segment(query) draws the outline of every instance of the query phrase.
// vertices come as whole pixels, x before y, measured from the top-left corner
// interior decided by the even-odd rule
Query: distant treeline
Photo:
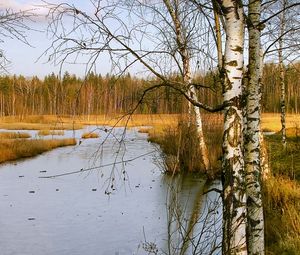
[[[103,76],[94,74],[90,74],[84,79],[79,78],[66,72],[60,80],[55,74],[50,74],[42,80],[36,77],[30,78],[26,78],[22,76],[0,76],[0,115],[19,115],[23,116],[27,115],[58,114],[66,115],[73,114],[82,114],[86,115],[120,113],[128,112],[136,106],[140,100],[144,90],[156,81],[141,79],[127,75],[120,77],[109,75]],[[142,104],[137,107],[137,113],[179,113],[187,110],[187,106],[186,100],[175,91],[168,87],[163,87],[154,90],[146,94]],[[278,66],[275,64],[266,64],[264,68],[263,79],[263,112],[280,112],[280,83]],[[285,79],[287,88],[287,97],[286,99],[287,111],[291,113],[298,113],[300,105],[300,63],[287,66]],[[211,85],[212,89],[199,89],[199,97],[205,103],[213,105],[221,102],[222,98],[221,96],[222,92],[220,87],[214,87],[214,80],[212,74],[208,74],[204,77],[198,77],[197,80],[201,83]]]

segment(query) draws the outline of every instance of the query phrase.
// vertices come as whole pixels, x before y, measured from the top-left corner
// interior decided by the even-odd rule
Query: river
[[[0,227],[0,246],[2,255],[49,255],[138,254],[179,254],[179,249],[190,255],[193,250],[209,252],[212,246],[217,247],[220,243],[220,229],[221,205],[217,193],[211,192],[203,196],[203,191],[212,186],[220,186],[218,181],[207,186],[206,181],[196,176],[167,177],[162,173],[158,163],[160,153],[158,147],[147,141],[147,135],[138,133],[136,128],[126,130],[125,137],[123,128],[115,128],[111,133],[103,128],[89,126],[82,130],[66,131],[64,137],[74,137],[79,141],[76,146],[59,148],[32,158],[7,163],[0,165],[0,206],[1,210]],[[81,133],[94,130],[100,134],[100,138],[81,140]],[[78,171],[80,172],[51,178],[44,178]],[[213,254],[219,254],[221,249],[217,248]],[[30,131],[32,137],[36,136],[36,131]]]

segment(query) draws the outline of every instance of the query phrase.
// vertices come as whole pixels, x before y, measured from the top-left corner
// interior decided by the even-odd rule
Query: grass
[[[280,134],[277,134],[266,137],[268,148],[271,167],[272,175],[266,182],[264,186],[264,200],[266,224],[266,234],[267,254],[270,255],[298,255],[300,250],[300,184],[300,137],[297,136],[298,130],[291,131],[293,132],[288,132],[287,147],[286,152],[282,147]]]
[[[185,117],[182,117],[182,119],[178,121],[178,125],[169,125],[157,126],[152,129],[142,129],[142,132],[147,132],[149,135],[149,141],[159,144],[164,154],[164,168],[166,173],[191,172],[203,172],[204,167],[199,157],[200,152],[199,147],[199,143],[195,126],[193,125],[188,126]],[[210,162],[212,166],[212,170],[208,173],[210,178],[214,178],[220,173],[221,165],[220,159],[222,151],[222,116],[217,114],[212,115],[203,115],[203,127],[209,153],[210,157]]]
[[[0,156],[0,163],[27,157],[31,157],[53,149],[59,147],[73,145],[77,144],[75,139],[67,139],[45,140],[32,140],[16,139],[10,140],[12,139],[2,139],[0,142],[0,149],[1,153]]]
[[[176,126],[180,115],[176,114],[136,114],[128,118],[128,116],[121,119],[122,115],[116,115],[112,116],[104,115],[94,115],[88,116],[82,115],[78,116],[58,115],[60,116],[52,115],[34,115],[22,117],[18,116],[8,116],[0,118],[0,128],[9,129],[32,129],[36,130],[49,129],[59,129],[63,130],[68,129],[78,129],[85,125],[97,125],[120,126],[124,126],[127,124],[128,127],[141,126],[160,126],[164,125],[169,126],[169,125]],[[281,128],[280,119],[280,114],[276,113],[262,113],[262,130],[278,132]],[[300,115],[292,114],[287,114],[287,128],[294,128],[298,126],[300,127]]]
[[[54,135],[62,135],[60,136],[64,135],[64,131],[62,130],[39,130],[38,133],[39,136],[43,136]]]
[[[27,133],[13,132],[0,132],[0,139],[21,139],[30,138],[31,136],[31,135]]]
[[[289,255],[295,255],[299,254],[300,248],[300,196],[300,187],[298,182],[281,177],[270,177],[267,182],[264,188],[264,202],[266,223],[266,234],[267,254],[273,255],[277,254],[280,255],[284,254]]]
[[[86,139],[95,138],[99,138],[99,134],[90,132],[88,133],[86,133],[82,134],[81,138]]]
[[[262,116],[262,120],[261,124],[263,132],[264,131],[270,131],[277,132],[281,130],[280,114],[276,113],[263,113]],[[300,114],[287,114],[286,119],[286,126],[288,129],[291,128],[300,127]]]
[[[34,115],[21,118],[17,116],[8,116],[0,118],[0,128],[13,130],[20,129],[28,130],[57,129],[65,130],[66,129],[80,129],[84,125],[103,125],[120,127],[121,126],[135,127],[138,126],[156,126],[163,125],[176,124],[178,119],[179,115],[175,114],[134,114],[136,115],[122,117],[122,115],[116,115],[112,116],[102,115],[80,116],[62,116],[48,115],[38,116]]]

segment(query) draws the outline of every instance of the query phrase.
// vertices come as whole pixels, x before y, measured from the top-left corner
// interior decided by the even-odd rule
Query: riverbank
[[[40,139],[36,140],[14,139],[0,139],[0,163],[8,161],[15,160],[23,158],[35,156],[44,152],[52,150],[52,149],[65,146],[76,145],[76,139],[62,139],[44,140]]]
[[[86,125],[97,125],[106,126],[125,127],[123,126],[131,127],[152,126],[158,129],[162,129],[169,126],[176,127],[178,120],[182,119],[182,115],[178,114],[145,114],[123,115],[91,115],[90,116],[84,115],[71,116],[65,115],[48,115],[10,116],[0,117],[0,128],[4,129],[15,130],[58,130],[79,129]],[[276,113],[262,113],[262,128],[264,131],[277,132],[281,130],[280,121],[280,114]],[[287,114],[286,120],[287,122],[287,128],[293,128],[300,127],[300,114],[297,115],[293,114]],[[209,119],[211,114],[203,114],[203,118]]]

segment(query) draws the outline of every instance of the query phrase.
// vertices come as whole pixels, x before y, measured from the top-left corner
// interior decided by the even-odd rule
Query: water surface
[[[177,196],[177,203],[184,207],[184,218],[190,219],[196,209],[199,213],[208,209],[200,206],[204,204],[201,193],[205,187],[205,181],[200,178],[189,177],[176,180],[178,190],[170,189],[170,183],[175,183],[169,177],[165,177],[155,162],[160,153],[157,147],[147,142],[146,135],[138,133],[135,129],[127,130],[125,138],[123,136],[123,128],[117,128],[109,135],[103,128],[87,127],[88,131],[95,130],[101,135],[99,139],[80,140],[81,134],[87,130],[66,131],[64,137],[74,137],[81,141],[80,145],[59,148],[33,158],[7,163],[0,166],[0,206],[1,210],[0,227],[0,240],[1,254],[6,255],[15,254],[30,255],[53,254],[57,255],[128,254],[147,254],[147,244],[154,243],[159,252],[170,250],[170,230],[175,228],[172,224],[168,224],[173,215],[170,203]],[[78,174],[67,175],[54,178],[39,178],[88,169],[93,167],[92,171],[82,171]],[[30,131],[31,135],[35,137],[36,131]],[[101,165],[110,165],[105,167],[95,168]],[[104,146],[98,145],[105,140]],[[118,162],[114,166],[108,164]],[[211,193],[211,197],[217,196]],[[176,195],[180,191],[180,196]]]

